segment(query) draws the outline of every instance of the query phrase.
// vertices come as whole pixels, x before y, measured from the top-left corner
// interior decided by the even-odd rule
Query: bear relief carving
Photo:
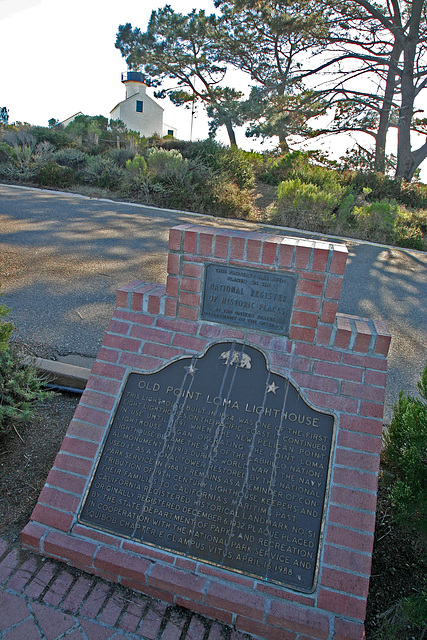
[[[240,368],[251,369],[251,360],[250,356],[245,353],[242,353],[232,350],[222,352],[219,359],[224,360],[224,365],[232,365],[236,364]]]

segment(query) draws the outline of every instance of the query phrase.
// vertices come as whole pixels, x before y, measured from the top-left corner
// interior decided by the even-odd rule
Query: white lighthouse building
[[[128,129],[139,132],[141,136],[149,137],[156,134],[162,137],[166,135],[171,135],[176,137],[176,128],[163,122],[163,114],[164,110],[154,99],[147,95],[146,90],[146,86],[143,81],[143,77],[141,73],[132,71],[123,72],[121,80],[126,89],[126,97],[124,101],[120,102],[114,107],[110,113],[110,119],[123,121]]]

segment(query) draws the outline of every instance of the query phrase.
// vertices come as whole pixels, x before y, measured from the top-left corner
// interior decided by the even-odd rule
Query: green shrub
[[[398,401],[395,406],[392,419],[384,438],[383,462],[389,475],[389,494],[395,510],[395,516],[397,520],[427,532],[427,382],[427,365],[423,370],[418,387],[421,398],[406,396],[401,391]]]
[[[424,588],[421,592],[411,596],[400,599],[385,611],[381,617],[378,631],[374,636],[379,640],[414,640],[416,637],[421,639],[424,637],[427,623],[427,588]]]
[[[210,181],[213,176],[212,171],[204,165],[194,160],[183,159],[177,162],[173,161],[159,173],[153,177],[150,188],[152,196],[156,204],[169,208],[200,212],[206,212],[206,207],[212,195],[210,185]]]
[[[242,189],[252,187],[254,183],[254,171],[251,159],[251,154],[235,147],[229,148],[222,148],[217,158],[221,172],[226,174],[229,179],[237,184],[238,187]]]
[[[299,178],[282,181],[278,187],[277,202],[277,209],[272,218],[273,223],[282,225],[308,229],[321,232],[329,230],[336,218],[334,211],[338,206],[342,197],[342,191],[329,191],[314,184],[302,182]]]
[[[2,146],[2,152],[8,157],[2,169],[2,173],[13,180],[20,181],[33,181],[37,176],[39,171],[43,164],[51,160],[53,153],[53,147],[47,142],[37,142],[34,137],[24,132],[20,135],[10,135],[8,138],[4,135]]]
[[[9,340],[13,330],[13,323],[9,321],[5,321],[4,318],[8,316],[9,310],[4,303],[0,302],[0,352],[4,351],[8,348]],[[0,295],[0,301],[1,299],[1,294]]]
[[[300,167],[304,164],[308,163],[308,159],[301,151],[294,151],[278,157],[272,156],[268,157],[265,169],[259,176],[260,180],[270,185],[278,186],[280,182],[287,179],[291,170]]]
[[[356,199],[354,193],[350,192],[345,195],[342,200],[338,208],[337,213],[337,233],[345,231],[348,231],[349,227],[353,224],[354,219],[352,215],[352,212],[354,208]]]
[[[293,167],[289,174],[289,178],[299,178],[302,182],[312,184],[317,186],[332,193],[342,194],[343,190],[343,177],[338,171],[322,166],[305,163],[294,169]]]
[[[161,178],[182,172],[183,166],[187,162],[179,151],[175,149],[151,148],[146,155],[146,160],[149,171],[153,173],[157,177]]]
[[[94,156],[88,158],[86,164],[78,174],[79,179],[82,183],[112,190],[119,189],[123,180],[126,172],[116,164],[113,159],[107,156]]]
[[[125,148],[115,148],[109,150],[108,154],[119,167],[124,168],[126,167],[126,164],[129,159],[133,159],[135,155],[135,152]]]
[[[251,199],[248,191],[239,188],[225,170],[221,172],[214,168],[217,158],[219,145],[200,145],[196,143],[196,147],[204,152],[185,159],[178,149],[154,149],[147,154],[147,161],[148,171],[147,175],[148,191],[144,198],[161,207],[192,211],[230,218],[246,218],[251,209]],[[215,155],[215,163],[211,154]]]
[[[37,142],[47,142],[51,145],[56,149],[59,149],[67,147],[70,144],[71,140],[67,133],[60,127],[53,127],[55,128],[48,127],[34,126],[29,128],[28,133],[34,137]]]
[[[69,167],[75,170],[81,169],[85,164],[88,156],[80,150],[73,148],[67,148],[57,151],[53,156],[53,160],[57,163],[62,166]]]
[[[385,242],[391,242],[393,238],[393,233],[394,227],[399,211],[397,203],[391,203],[387,198],[380,201],[376,201],[360,206],[355,206],[352,213],[356,221],[357,228],[365,239],[380,239]]]
[[[0,139],[0,166],[5,164],[8,161],[10,149],[9,150],[9,145],[4,142]]]
[[[13,429],[17,423],[28,419],[39,402],[43,400],[50,393],[42,390],[41,382],[35,366],[23,364],[21,355],[10,346],[9,342],[13,329],[13,323],[2,320],[8,315],[9,310],[4,304],[0,303],[0,436],[4,435]]]
[[[410,208],[407,212],[407,216],[408,222],[413,226],[419,227],[422,232],[426,237],[427,233],[427,209],[419,209],[415,210]]]
[[[425,184],[413,182],[409,183],[403,181],[401,184],[401,192],[399,196],[399,202],[410,208],[427,209],[427,185]]]
[[[132,159],[129,158],[126,162],[125,166],[127,171],[130,171],[134,173],[147,173],[147,163],[143,155],[137,155]]]
[[[233,147],[225,147],[210,139],[193,142],[177,140],[164,141],[165,147],[179,151],[182,155],[184,159],[192,160],[208,167],[218,174],[225,174],[228,180],[235,182],[239,187],[244,188],[253,186],[254,180],[254,167],[258,167],[264,162],[263,155],[255,152],[249,152]]]
[[[207,166],[216,171],[219,167],[219,162],[222,146],[209,138],[205,140],[193,142],[173,139],[175,140],[165,141],[164,144],[165,148],[178,150],[184,158],[202,163]]]
[[[347,174],[349,184],[356,193],[362,193],[364,188],[370,188],[375,200],[381,200],[385,198],[398,200],[401,190],[401,180],[395,180],[383,174],[376,172],[363,172],[349,171],[345,173]]]
[[[306,183],[302,182],[298,179],[292,181],[288,181],[289,186],[293,184],[289,190],[281,189],[281,185],[285,185],[286,183],[279,185],[278,195],[279,199],[284,198],[286,192],[292,197],[293,190],[293,197],[292,204],[299,210],[315,211],[316,213],[331,212],[337,205],[339,201],[339,195],[333,192],[311,183]]]
[[[372,194],[368,199],[382,200],[383,198],[392,199],[401,204],[411,208],[427,208],[427,185],[416,183],[408,183],[399,179],[391,178],[381,173],[367,172],[347,172],[348,184],[356,192],[361,193],[364,187],[370,188]]]
[[[23,364],[21,355],[10,346],[4,350],[0,352],[0,437],[15,429],[17,424],[24,422],[30,418],[38,404],[50,394],[43,390],[41,384],[42,382],[34,365]]]
[[[426,248],[426,243],[424,235],[420,227],[415,224],[405,222],[405,217],[399,217],[395,224],[394,231],[394,240],[393,244],[403,247],[424,251]]]
[[[126,171],[124,178],[120,185],[119,192],[123,197],[128,197],[146,203],[153,203],[153,199],[151,193],[154,187],[151,182],[150,177],[146,174]]]
[[[57,162],[52,161],[48,161],[41,166],[38,172],[37,180],[41,185],[45,186],[65,188],[71,186],[74,180],[75,172],[69,167],[59,165]]]
[[[422,231],[417,223],[417,218],[410,212],[401,207],[394,201],[384,199],[380,201],[375,201],[354,207],[352,214],[356,224],[356,228],[358,237],[367,239],[421,250],[425,249],[425,241]],[[367,193],[368,198],[371,193]]]
[[[252,208],[250,193],[246,190],[240,189],[233,181],[227,180],[226,176],[217,176],[211,182],[209,191],[206,195],[206,202],[204,212],[217,216],[227,218],[246,219],[251,212]]]
[[[325,169],[325,176],[328,172],[337,175],[342,175],[334,170],[335,163],[327,160],[322,154],[317,151],[302,152],[300,151],[293,151],[286,154],[279,156],[266,155],[265,167],[260,167],[259,175],[259,179],[265,183],[277,186],[280,182],[288,179],[300,177],[305,182],[312,182],[317,185],[315,177],[307,179],[307,173],[315,173],[317,169]]]

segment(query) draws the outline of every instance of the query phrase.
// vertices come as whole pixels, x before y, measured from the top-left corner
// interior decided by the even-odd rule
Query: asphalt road
[[[14,338],[31,346],[36,355],[61,359],[77,357],[80,364],[96,356],[113,313],[116,289],[134,279],[163,284],[166,280],[168,228],[184,222],[251,229],[266,230],[266,226],[213,218],[67,194],[4,185],[0,185],[0,281],[4,301],[11,309],[10,317],[15,325]],[[386,321],[392,336],[386,399],[385,422],[389,419],[400,388],[407,393],[415,393],[419,374],[427,362],[427,254],[419,252],[345,240],[349,255],[338,311]],[[274,227],[274,234],[316,236]]]

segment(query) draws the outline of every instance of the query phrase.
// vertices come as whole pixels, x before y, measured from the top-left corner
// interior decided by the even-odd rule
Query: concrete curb
[[[79,390],[84,390],[86,386],[90,373],[91,369],[84,367],[61,362],[37,358],[36,359],[26,358],[23,362],[34,363],[39,371],[46,380],[47,384],[62,387]]]

